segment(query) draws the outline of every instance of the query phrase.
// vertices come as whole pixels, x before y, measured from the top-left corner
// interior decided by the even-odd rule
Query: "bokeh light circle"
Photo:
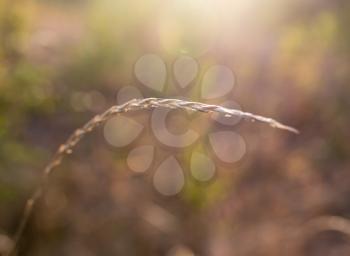
[[[145,146],[140,146],[131,150],[128,154],[127,159],[127,164],[129,168],[133,171],[138,173],[142,173],[148,170],[151,165],[153,161],[154,155],[154,147],[150,145],[143,145]]]
[[[134,68],[134,72],[137,78],[142,84],[151,89],[157,91],[162,91],[165,85],[166,77],[166,66],[164,62],[158,55],[152,54],[146,54],[139,58],[136,63]]]
[[[218,98],[223,96],[229,93],[233,89],[234,83],[234,75],[231,69],[223,65],[216,65],[209,68],[204,75],[201,85],[201,97],[206,100]]]
[[[181,55],[183,56],[178,57],[174,63],[173,68],[174,75],[175,79],[182,89],[186,87],[196,78],[198,71],[198,63],[191,57],[185,55]]]
[[[246,152],[246,145],[245,141],[242,136],[235,132],[231,131],[220,131],[209,134],[209,141],[212,148],[214,152],[218,159],[226,163],[234,163],[238,161],[243,157]]]
[[[104,136],[107,142],[111,145],[117,147],[123,147],[128,145],[132,143],[139,135],[143,129],[143,125],[136,122],[129,118],[119,115],[108,120],[104,127]]]
[[[215,174],[215,168],[216,170],[215,163],[206,155],[201,153],[195,152],[194,151],[191,157],[191,161],[190,168],[192,176],[197,180],[203,182],[209,181]]]
[[[174,156],[170,156],[160,164],[155,173],[153,177],[153,183],[156,190],[161,194],[166,196],[170,196],[178,194],[182,189],[184,185],[185,180],[184,179],[184,174],[182,169],[179,163]]]

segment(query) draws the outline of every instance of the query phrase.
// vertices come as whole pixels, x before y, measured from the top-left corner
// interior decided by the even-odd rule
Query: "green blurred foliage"
[[[24,127],[29,120],[32,113],[46,113],[52,103],[52,99],[46,98],[43,88],[45,85],[45,74],[35,65],[26,59],[23,53],[23,48],[28,36],[28,26],[27,22],[32,14],[30,11],[30,1],[20,3],[9,1],[1,1],[0,32],[0,134],[1,140],[0,155],[1,163],[0,165],[1,177],[7,177],[11,171],[15,172],[14,175],[19,175],[15,170],[31,164],[39,159],[35,149],[33,145],[29,145],[22,141],[23,139]]]

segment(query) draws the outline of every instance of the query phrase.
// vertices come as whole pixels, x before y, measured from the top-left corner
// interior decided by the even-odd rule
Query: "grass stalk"
[[[56,167],[60,165],[65,156],[70,154],[73,152],[73,148],[79,143],[84,136],[92,131],[117,114],[142,110],[147,110],[162,107],[173,109],[191,110],[196,112],[215,113],[219,113],[228,117],[232,116],[236,116],[253,121],[257,121],[268,124],[272,127],[289,131],[290,132],[298,134],[299,132],[294,128],[283,124],[273,119],[245,112],[216,105],[211,105],[198,102],[194,102],[177,99],[148,98],[144,99],[133,99],[121,105],[113,106],[103,113],[95,116],[82,127],[74,131],[67,141],[58,148],[52,159],[45,168],[42,174],[41,181],[32,196],[27,201],[25,205],[24,211],[17,229],[14,236],[14,242],[12,247],[7,256],[13,255],[21,238],[29,218],[37,201],[42,195],[48,181],[50,175]]]

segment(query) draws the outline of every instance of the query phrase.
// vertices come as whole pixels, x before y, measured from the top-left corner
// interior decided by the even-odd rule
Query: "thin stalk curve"
[[[177,99],[149,98],[145,99],[133,99],[121,105],[113,106],[101,114],[95,116],[82,127],[74,131],[69,137],[66,142],[59,147],[51,160],[45,168],[42,175],[40,183],[32,195],[27,201],[18,227],[15,232],[13,246],[7,256],[13,255],[16,250],[18,243],[21,238],[34,206],[37,201],[42,195],[50,175],[55,168],[60,165],[65,156],[70,154],[73,152],[73,148],[78,144],[85,135],[92,131],[117,114],[142,110],[146,110],[161,107],[172,109],[190,110],[199,112],[212,113],[219,113],[228,117],[233,116],[238,116],[244,119],[265,123],[274,128],[282,129],[297,134],[300,132],[292,127],[283,124],[273,119],[238,110],[215,105],[206,104],[198,102],[194,102]]]

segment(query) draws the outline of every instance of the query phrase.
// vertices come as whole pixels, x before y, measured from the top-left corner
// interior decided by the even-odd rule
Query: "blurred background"
[[[194,91],[200,88],[203,76],[211,65],[223,65],[233,71],[235,79],[234,88],[224,99],[237,101],[243,110],[275,118],[300,130],[300,136],[274,129],[262,124],[242,121],[231,129],[244,138],[245,152],[243,157],[231,164],[222,163],[204,146],[208,144],[206,136],[185,150],[175,150],[158,145],[149,128],[150,111],[144,111],[128,116],[144,125],[146,130],[138,140],[125,147],[115,147],[106,141],[103,127],[88,135],[50,178],[50,184],[36,206],[19,245],[18,255],[165,255],[169,256],[296,255],[350,255],[350,229],[347,220],[350,216],[350,134],[349,130],[350,82],[350,2],[345,0],[266,0],[217,0],[128,1],[96,0],[0,0],[0,254],[6,251],[20,219],[26,201],[38,183],[43,169],[57,148],[71,133],[95,115],[117,103],[118,92],[127,86],[135,87],[145,97],[167,97],[184,96],[193,100],[202,100]],[[180,190],[170,196],[160,192],[152,181],[155,171],[168,156],[174,156],[183,167],[184,180]],[[166,74],[164,91],[153,90],[142,85],[135,71],[135,63],[146,54],[154,54],[164,61]],[[172,71],[174,61],[181,55],[191,56],[198,64],[198,72],[191,82],[190,91],[179,87]],[[202,183],[192,177],[188,167],[193,150],[202,151],[215,162],[215,176]],[[155,146],[153,161],[147,172],[133,172],[127,165],[128,151],[146,142]],[[186,116],[174,132],[184,132],[189,124],[193,129],[200,128],[204,135],[227,128],[205,118],[205,125],[192,121],[191,116]],[[172,179],[159,187],[170,186],[179,178],[175,175]],[[144,159],[135,157],[134,164],[143,166]]]

